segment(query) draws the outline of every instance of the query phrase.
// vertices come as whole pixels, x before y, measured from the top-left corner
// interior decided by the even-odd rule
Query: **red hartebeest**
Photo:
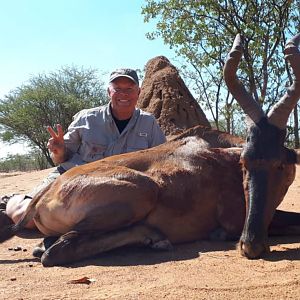
[[[300,214],[275,210],[283,199],[295,175],[296,152],[283,147],[285,132],[284,128],[289,114],[299,98],[300,60],[299,52],[296,47],[299,43],[300,34],[287,44],[286,53],[297,79],[288,92],[266,117],[258,104],[250,97],[236,77],[236,71],[242,53],[241,38],[237,37],[224,69],[224,76],[229,89],[255,124],[251,129],[244,148],[209,148],[202,138],[203,131],[194,129],[164,144],[151,149],[114,156],[69,170],[33,199],[19,224],[3,229],[0,233],[0,241],[6,240],[21,230],[28,221],[33,219],[39,230],[47,236],[60,237],[42,253],[41,260],[45,267],[70,263],[121,246],[131,244],[143,244],[158,249],[169,249],[172,243],[179,243],[214,237],[237,238],[242,234],[239,244],[242,254],[251,258],[259,257],[266,248],[266,239],[268,227],[273,231],[286,229],[290,226],[297,226],[300,233]]]

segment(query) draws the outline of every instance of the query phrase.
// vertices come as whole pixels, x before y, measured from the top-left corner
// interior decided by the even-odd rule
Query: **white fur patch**
[[[184,169],[191,171],[195,168],[194,167],[190,162],[190,157],[192,157],[196,155],[199,151],[203,152],[204,150],[208,148],[209,144],[204,140],[193,136],[188,138],[188,142],[175,150],[174,153],[174,157],[176,161],[176,164],[180,166]]]

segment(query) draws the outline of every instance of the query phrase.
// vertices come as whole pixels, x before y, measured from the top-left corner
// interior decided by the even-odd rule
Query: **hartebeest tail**
[[[32,220],[33,220],[37,212],[36,207],[37,202],[38,204],[39,198],[40,197],[35,197],[37,198],[32,199],[29,205],[24,213],[22,217],[18,222],[18,223],[10,225],[0,229],[0,243],[4,242],[4,241],[8,240],[14,236],[17,235],[23,231],[27,223],[28,223]],[[38,194],[42,195],[44,191],[48,190],[49,186],[43,191]]]
[[[244,111],[253,121],[254,125],[250,128],[246,144],[241,155],[241,162],[243,166],[243,178],[247,213],[244,227],[239,244],[242,255],[252,258],[259,257],[264,251],[268,249],[266,242],[268,227],[273,217],[276,208],[282,200],[290,184],[294,180],[295,169],[294,165],[297,161],[296,151],[285,148],[284,143],[286,132],[286,126],[288,118],[300,97],[300,54],[298,48],[300,40],[300,33],[288,41],[285,48],[285,57],[293,70],[295,78],[293,83],[281,99],[270,111],[266,117],[261,107],[247,91],[237,77],[236,72],[243,52],[241,35],[237,35],[224,67],[224,78],[229,90],[242,107]]]

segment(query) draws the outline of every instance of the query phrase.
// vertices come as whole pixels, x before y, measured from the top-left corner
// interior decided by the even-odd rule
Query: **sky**
[[[24,84],[33,76],[58,70],[63,66],[74,66],[97,69],[106,83],[109,73],[116,68],[125,67],[136,69],[143,69],[148,60],[159,55],[165,55],[174,65],[175,53],[160,40],[149,41],[144,34],[155,30],[155,23],[148,24],[144,23],[144,18],[141,14],[141,7],[146,5],[146,1],[140,0],[53,0],[0,0],[0,97],[1,99],[12,90]],[[0,159],[9,154],[24,153],[26,146],[20,145],[7,146],[0,142]]]

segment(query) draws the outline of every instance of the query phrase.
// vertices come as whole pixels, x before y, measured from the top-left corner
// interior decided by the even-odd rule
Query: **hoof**
[[[54,262],[50,260],[52,259],[51,258],[46,251],[45,251],[42,256],[41,258],[41,262],[44,267],[51,267],[55,266]]]
[[[156,242],[151,245],[151,248],[157,250],[164,250],[169,251],[173,250],[173,247],[170,241],[166,239],[164,240],[163,240]]]
[[[46,249],[42,255],[41,260],[42,265],[45,267],[59,266],[67,264],[72,263],[77,260],[76,253],[76,247],[72,242],[72,238],[76,238],[79,234],[75,231],[71,231],[59,237],[48,237],[44,239],[44,246]]]
[[[7,216],[6,211],[7,204],[11,196],[2,196],[0,199],[0,229],[13,224],[13,221]]]
[[[6,211],[6,209],[7,203],[12,196],[5,196],[7,195],[3,196],[0,198],[0,211]]]
[[[14,223],[6,214],[4,211],[0,211],[0,229],[1,229],[10,225],[13,225]]]
[[[44,253],[46,250],[44,246],[43,242],[40,243],[36,246],[34,248],[32,253],[33,257],[40,258],[41,258]]]
[[[38,245],[34,247],[32,254],[34,257],[41,258],[47,249],[49,248],[57,241],[58,237],[50,237],[52,236],[44,238],[44,240],[38,244]]]

